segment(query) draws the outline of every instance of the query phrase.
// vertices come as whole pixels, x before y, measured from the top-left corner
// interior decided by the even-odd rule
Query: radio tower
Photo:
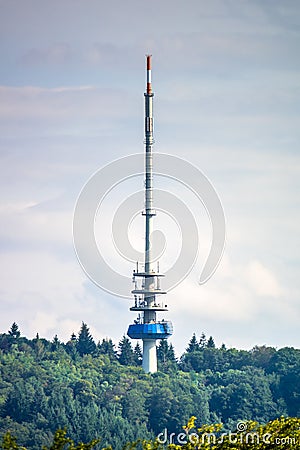
[[[165,276],[159,272],[159,263],[154,271],[153,262],[151,258],[151,245],[150,238],[153,218],[156,214],[153,208],[153,198],[152,147],[154,142],[153,137],[153,95],[151,81],[151,55],[146,55],[147,66],[147,84],[145,96],[145,208],[143,215],[145,218],[145,246],[144,265],[137,262],[135,271],[133,269],[133,277],[134,289],[131,291],[134,296],[134,306],[129,309],[132,311],[139,312],[137,319],[129,326],[127,334],[131,339],[142,339],[143,343],[143,357],[142,366],[146,373],[153,373],[157,371],[156,340],[165,339],[172,335],[173,330],[172,323],[164,320],[158,321],[156,316],[158,311],[167,311],[167,306],[163,300],[158,300],[156,296],[167,293],[160,288],[160,278]]]

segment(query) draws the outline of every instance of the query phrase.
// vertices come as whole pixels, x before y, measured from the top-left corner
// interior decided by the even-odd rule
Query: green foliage
[[[135,363],[135,356],[130,340],[124,335],[120,342],[118,346],[119,352],[118,361],[119,359],[120,364],[125,365],[134,365]]]
[[[197,340],[196,335],[194,332],[191,339],[189,342],[188,346],[186,350],[187,353],[192,353],[200,350],[200,346]]]
[[[25,450],[24,447],[20,447],[18,446],[16,438],[12,436],[10,432],[7,432],[3,437],[1,445],[1,448],[4,450],[19,450],[23,449]]]
[[[172,344],[168,344],[168,341],[165,339],[162,340],[161,339],[157,348],[157,352],[158,366],[159,370],[166,372],[166,373],[177,369],[177,363],[173,346]]]
[[[67,352],[71,356],[74,361],[79,355],[77,348],[77,338],[75,334],[73,332],[70,339],[67,343],[65,347]]]
[[[20,337],[20,333],[18,325],[17,326],[16,322],[13,322],[13,323],[9,331],[8,330],[8,334],[14,338],[18,339]]]
[[[205,348],[207,344],[207,342],[206,337],[204,333],[202,333],[200,338],[199,343],[200,349],[203,348]]]
[[[224,430],[222,424],[208,425],[204,425],[195,430],[194,416],[184,428],[186,435],[186,443],[179,445],[175,443],[167,445],[167,449],[181,450],[185,449],[194,450],[201,448],[207,450],[213,449],[216,450],[265,450],[276,449],[292,450],[299,448],[300,438],[300,419],[282,417],[263,425],[259,425],[256,421],[250,421],[242,422],[243,429]]]
[[[136,365],[142,365],[142,350],[139,343],[138,341],[134,349],[134,360]]]
[[[215,348],[215,344],[213,339],[211,335],[208,340],[206,345],[208,349],[209,348]]]
[[[66,430],[65,430],[60,429],[56,431],[54,435],[53,442],[50,446],[51,447],[43,447],[43,450],[89,450],[93,448],[98,444],[99,440],[100,439],[94,439],[88,443],[85,443],[81,442],[77,444],[76,445],[72,439],[67,437],[67,433]]]
[[[224,430],[222,424],[204,425],[197,428],[195,424],[196,417],[192,416],[188,421],[187,425],[182,427],[184,431],[177,434],[177,436],[169,435],[163,433],[155,439],[149,439],[139,438],[134,441],[127,441],[122,448],[125,450],[134,450],[138,448],[142,450],[197,450],[200,448],[206,450],[269,450],[275,448],[287,450],[292,450],[299,448],[300,438],[300,419],[282,417],[263,425],[253,421],[242,422],[243,429]],[[76,445],[71,438],[67,437],[66,430],[60,430],[55,431],[52,443],[48,446],[43,446],[41,450],[91,450],[99,443],[100,439],[94,439],[87,443],[80,442]],[[4,450],[26,450],[26,448],[18,445],[16,440],[10,433],[6,433],[2,440],[1,448]],[[112,450],[116,448],[114,445],[102,450]]]
[[[67,437],[67,433],[66,430],[59,429],[54,433],[53,441],[50,446],[43,446],[41,450],[90,450],[95,447],[98,443],[100,439],[94,439],[87,443],[79,442],[81,443],[75,444],[71,438]],[[12,436],[10,432],[7,432],[2,439],[1,448],[4,450],[26,450],[26,448],[18,445],[16,438]]]
[[[97,347],[98,349],[99,354],[107,355],[109,357],[110,361],[116,360],[117,356],[117,353],[115,349],[115,345],[113,343],[111,339],[103,339],[101,344],[99,343]]]
[[[87,326],[83,323],[77,338],[74,332],[67,344],[61,343],[56,335],[51,342],[38,336],[31,341],[18,334],[18,328],[12,326],[9,333],[0,335],[0,434],[3,438],[2,448],[19,449],[18,445],[34,450],[57,448],[64,442],[65,448],[91,448],[74,442],[90,442],[94,439],[101,438],[101,447],[112,445],[114,449],[120,450],[127,441],[129,447],[158,448],[154,438],[166,428],[169,433],[178,433],[191,416],[201,417],[200,427],[206,423],[223,422],[225,430],[230,430],[240,421],[253,421],[265,424],[283,415],[299,415],[300,381],[300,350],[289,348],[277,350],[271,347],[256,347],[250,351],[222,348],[216,348],[213,339],[202,334],[199,342],[194,334],[178,363],[172,345],[166,339],[160,342],[157,349],[159,371],[154,374],[145,374],[140,366],[141,360],[141,348],[137,344],[133,350],[130,340],[124,336],[119,343],[118,354],[112,341],[106,338],[96,346]],[[68,438],[64,431],[56,432],[64,428],[68,429]]]
[[[76,345],[76,348],[80,356],[92,354],[94,353],[96,349],[96,345],[90,333],[88,326],[83,321],[81,327]]]

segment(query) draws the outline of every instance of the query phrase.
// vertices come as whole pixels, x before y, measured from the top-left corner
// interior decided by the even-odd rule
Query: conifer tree
[[[137,365],[141,365],[142,363],[142,350],[139,343],[138,341],[134,349],[134,356],[135,362]]]
[[[197,340],[195,333],[193,333],[192,337],[189,342],[188,346],[185,352],[192,353],[199,350],[200,348],[200,346]]]
[[[97,346],[99,353],[99,354],[103,354],[108,355],[110,360],[112,361],[112,360],[116,359],[117,353],[115,349],[115,345],[113,343],[111,339],[110,339],[107,338],[102,340],[102,343],[99,342]]]
[[[51,344],[51,350],[53,351],[57,351],[61,344],[58,338],[57,334],[56,334],[53,339],[52,343]]]
[[[77,338],[74,332],[73,332],[70,338],[70,339],[66,344],[66,348],[67,354],[68,352],[74,361],[76,359],[78,355],[77,346]]]
[[[176,360],[174,348],[172,344],[169,345],[167,339],[162,339],[164,340],[160,340],[159,346],[157,348],[157,354],[159,366],[160,367],[165,370],[166,369],[174,368],[175,367],[177,362]]]
[[[169,348],[168,355],[168,359],[173,362],[175,363],[177,362],[175,354],[175,351],[172,343],[170,343]]]
[[[166,339],[161,339],[157,348],[157,355],[158,361],[164,364],[167,362],[168,358],[169,348],[168,343]]]
[[[94,353],[96,349],[96,345],[93,338],[90,333],[89,329],[86,323],[82,322],[82,325],[79,333],[76,347],[81,357],[82,356],[86,354],[92,354]]]
[[[207,342],[207,348],[215,348],[215,347],[214,338],[213,340],[212,336],[210,336]]]
[[[36,358],[38,359],[36,360],[41,360],[43,357],[45,353],[45,347],[44,343],[40,338],[38,332],[36,336],[36,337],[33,341],[33,346]]]
[[[205,348],[207,346],[207,342],[205,334],[202,331],[202,334],[201,334],[199,343],[200,349],[203,348]]]
[[[18,338],[20,337],[20,333],[18,325],[17,326],[16,322],[13,322],[13,323],[9,331],[8,332],[9,335],[17,339]]]
[[[119,355],[118,357],[120,364],[125,365],[134,365],[134,354],[130,340],[124,335],[120,342],[119,343],[118,347],[119,351]]]
[[[76,344],[77,342],[77,338],[74,332],[73,332],[70,338],[70,340],[71,342]]]

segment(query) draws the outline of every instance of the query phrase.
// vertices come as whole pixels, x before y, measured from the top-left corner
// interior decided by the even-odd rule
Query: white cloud
[[[56,334],[64,341],[68,340],[72,332],[78,333],[82,321],[88,322],[95,339],[100,339],[109,333],[105,318],[108,306],[102,299],[101,291],[96,289],[98,300],[91,290],[86,288],[88,282],[75,257],[72,261],[60,259],[45,252],[19,251],[18,252],[2,254],[1,262],[2,272],[2,283],[0,293],[1,310],[0,325],[1,330],[6,330],[13,321],[17,321],[24,335],[34,337],[38,331],[40,337],[46,337],[50,339]],[[106,334],[101,329],[107,330]]]
[[[172,340],[179,352],[183,351],[193,332],[196,332],[199,337],[203,330],[208,335],[213,335],[219,345],[223,342],[230,346],[241,347],[251,349],[255,344],[262,345],[266,343],[276,346],[292,345],[299,316],[299,310],[294,301],[300,295],[281,285],[276,275],[260,261],[254,260],[242,264],[230,261],[225,251],[225,257],[213,277],[204,285],[198,285],[197,280],[199,275],[196,268],[188,279],[167,295],[167,301],[170,308],[169,317],[173,320],[175,327],[175,333]],[[281,333],[276,333],[278,323],[281,324]]]
[[[282,290],[279,285],[273,273],[260,262],[258,261],[251,261],[246,268],[246,277],[249,282],[250,286],[255,293],[260,296],[264,296],[277,297],[282,294]]]
[[[95,114],[113,115],[115,117],[121,114],[117,104],[121,105],[121,95],[123,100],[126,94],[120,90],[106,89],[98,89],[92,86],[82,85],[84,86],[59,86],[52,88],[44,88],[32,86],[16,87],[4,86],[0,86],[0,117],[6,120],[35,119],[47,118],[56,120],[57,125],[61,119],[70,119],[96,116]]]
[[[72,54],[71,49],[69,45],[64,43],[57,43],[45,48],[40,49],[36,48],[30,49],[22,58],[22,62],[26,64],[32,65],[45,64],[50,65],[63,64],[69,62],[72,58]]]
[[[43,208],[43,203],[40,204],[34,201],[30,201],[27,203],[11,203],[0,206],[1,234],[1,239],[6,240],[19,242],[21,244],[41,248],[44,244],[49,245],[62,244],[70,246],[72,241],[71,231],[72,217],[72,210],[64,209],[60,211],[60,200],[58,196],[56,205],[58,209],[51,209],[51,203],[49,208]]]

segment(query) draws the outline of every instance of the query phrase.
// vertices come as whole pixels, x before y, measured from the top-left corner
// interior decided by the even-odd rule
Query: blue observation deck
[[[133,339],[165,339],[169,337],[173,334],[173,327],[172,322],[168,321],[161,321],[159,322],[142,324],[138,323],[130,325],[129,326],[127,333],[128,336]]]

